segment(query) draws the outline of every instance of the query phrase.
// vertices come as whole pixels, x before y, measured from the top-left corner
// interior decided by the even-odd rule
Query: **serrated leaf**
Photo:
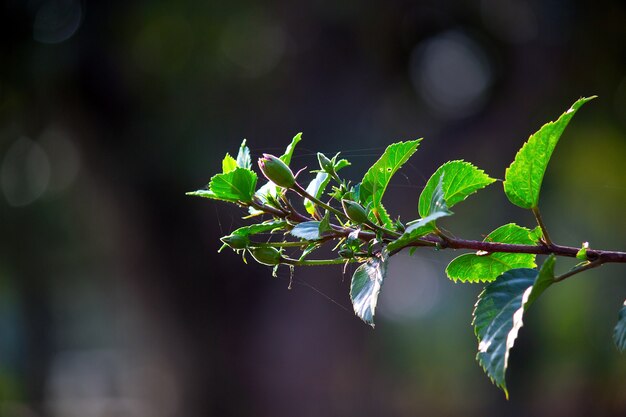
[[[532,268],[536,267],[534,254],[507,253],[499,252],[486,255],[468,254],[464,254],[452,260],[446,269],[446,273],[449,278],[453,280],[458,280],[462,282],[480,282],[491,281],[495,279],[503,273],[511,269],[520,268]],[[518,244],[533,245],[537,244],[536,235],[530,230],[512,223],[500,227],[489,234],[484,240],[484,242],[511,243]]]
[[[448,162],[439,167],[435,173],[430,178],[422,192],[419,199],[418,209],[420,216],[424,217],[429,214],[429,208],[433,193],[441,176],[444,176],[443,187],[444,198],[449,208],[464,200],[470,195],[487,186],[496,180],[486,175],[484,171],[465,161],[458,160]]]
[[[294,236],[306,240],[317,240],[321,238],[320,231],[319,232],[320,225],[320,221],[310,221],[297,224],[290,232]]]
[[[275,230],[284,228],[287,224],[286,222],[281,220],[282,221],[274,221],[262,223],[254,224],[247,226],[242,227],[235,230],[231,233],[232,235],[245,236],[249,236],[261,233],[271,232]]]
[[[242,168],[238,168],[226,174],[218,174],[213,177],[209,184],[209,189],[220,199],[235,201],[250,202],[255,190],[257,179],[257,174],[250,170]]]
[[[393,252],[404,247],[414,241],[432,232],[435,228],[435,221],[440,218],[454,214],[448,208],[444,199],[444,193],[442,188],[443,180],[443,173],[439,178],[437,185],[432,194],[427,216],[421,219],[407,223],[407,227],[401,236],[397,239],[391,242],[387,247],[389,252]]]
[[[382,204],[382,198],[391,178],[397,171],[410,157],[416,151],[421,139],[395,143],[387,147],[384,153],[372,167],[368,170],[364,176],[360,186],[360,201],[363,206],[371,205],[372,210],[383,222],[386,227],[392,227],[392,221]]]
[[[477,360],[494,384],[503,389],[508,399],[505,377],[510,351],[523,324],[523,315],[525,310],[553,281],[554,256],[545,262],[540,271],[524,268],[510,270],[501,275],[493,282],[485,286],[480,295],[473,314],[473,326],[479,342]]]
[[[517,206],[528,209],[537,208],[541,186],[548,163],[561,135],[574,115],[581,106],[596,96],[586,98],[582,98],[575,102],[570,109],[563,114],[557,121],[547,123],[538,131],[531,136],[518,152],[513,162],[506,171],[504,185],[504,190],[509,200]]]
[[[251,169],[252,165],[250,153],[249,149],[246,145],[246,139],[244,139],[241,144],[237,157],[237,166],[247,169]]]
[[[207,198],[231,202],[248,202],[252,201],[252,197],[256,186],[257,178],[256,173],[247,169],[238,168],[225,174],[218,174],[212,177],[209,186],[209,190],[200,190],[186,194]]]
[[[286,165],[289,165],[291,161],[295,147],[301,140],[302,138],[302,133],[300,132],[294,136],[291,142],[286,149],[285,152],[280,158]]]
[[[319,199],[323,193],[330,180],[330,176],[324,172],[318,172],[313,180],[309,184],[306,189],[309,194]],[[315,213],[315,204],[305,197],[304,201],[304,205],[307,212],[312,215]]]
[[[538,226],[531,230],[530,235],[532,240],[536,242],[538,242],[543,239],[543,232],[541,228],[541,227]]]
[[[222,173],[226,174],[234,170],[238,167],[237,162],[228,152],[222,162]]]
[[[387,272],[387,266],[388,258],[386,250],[382,250],[380,257],[373,258],[358,267],[354,272],[351,284],[350,296],[353,306],[356,315],[368,324],[374,327],[374,317],[378,299],[383,282]]]
[[[626,300],[624,304],[620,310],[618,316],[618,321],[616,325],[614,330],[613,337],[615,343],[620,352],[624,352],[626,349]]]

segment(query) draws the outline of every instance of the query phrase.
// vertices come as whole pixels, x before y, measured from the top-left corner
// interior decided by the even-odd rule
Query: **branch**
[[[439,243],[442,249],[448,248],[453,249],[467,249],[492,253],[498,252],[511,253],[521,253],[545,255],[553,254],[557,256],[570,257],[575,258],[580,248],[558,245],[553,243],[549,246],[545,245],[531,245],[511,244],[460,239],[448,237],[444,240],[434,236],[428,236],[423,239],[437,243]],[[587,258],[590,262],[599,261],[602,263],[626,263],[626,252],[603,250],[587,249]],[[406,246],[423,246],[420,244],[414,244],[412,243]]]

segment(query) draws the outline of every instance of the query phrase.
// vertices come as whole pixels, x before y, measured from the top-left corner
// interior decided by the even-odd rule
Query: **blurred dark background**
[[[220,160],[246,137],[255,157],[264,152],[280,153],[297,131],[305,132],[292,165],[315,168],[315,151],[341,152],[354,163],[344,173],[356,181],[390,142],[425,136],[419,151],[393,182],[385,201],[390,211],[409,219],[416,217],[416,200],[425,181],[442,162],[463,157],[499,179],[527,136],[566,110],[578,97],[595,94],[600,97],[580,111],[565,134],[546,174],[541,205],[552,235],[559,243],[626,250],[626,6],[620,1],[508,0],[456,1],[231,1],[153,1],[7,0],[0,10],[0,415],[9,417],[324,416],[626,416],[626,357],[619,355],[611,340],[618,309],[626,296],[626,269],[611,264],[550,289],[528,315],[512,355],[508,377],[511,401],[490,383],[474,359],[477,344],[469,320],[480,286],[453,284],[444,277],[445,263],[457,254],[425,251],[393,258],[380,303],[377,329],[373,331],[353,315],[348,297],[349,278],[337,267],[298,269],[291,291],[287,270],[272,278],[269,268],[244,262],[229,250],[217,256],[220,236],[245,223],[242,210],[219,203],[184,196],[184,192],[203,187],[220,168]],[[444,225],[458,235],[476,239],[510,220],[533,227],[532,215],[507,203],[498,183],[459,206]],[[561,260],[560,271],[572,265]]]

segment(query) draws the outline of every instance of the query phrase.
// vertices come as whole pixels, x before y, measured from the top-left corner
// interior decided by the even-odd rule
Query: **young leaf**
[[[499,252],[486,255],[466,254],[460,256],[451,261],[446,270],[448,277],[454,281],[459,280],[462,282],[478,282],[491,281],[495,279],[503,273],[511,269],[520,268],[536,268],[535,255],[531,254],[509,253]],[[534,245],[538,242],[534,234],[528,229],[512,223],[500,227],[489,234],[484,240],[484,242],[512,243],[517,244]]]
[[[246,145],[246,140],[244,139],[241,143],[236,162],[239,167],[247,169],[251,169],[252,165],[250,153],[249,149]]]
[[[501,275],[493,282],[487,285],[479,296],[473,315],[473,324],[479,343],[477,360],[494,384],[503,389],[508,399],[508,392],[506,386],[505,375],[508,364],[510,350],[513,346],[519,331],[523,324],[523,315],[525,310],[553,281],[554,256],[546,260],[540,271],[524,268],[511,270]]]
[[[252,171],[242,168],[238,168],[225,174],[218,174],[211,178],[209,185],[209,190],[200,190],[192,192],[186,194],[207,198],[232,202],[251,202],[257,182],[257,175]]]
[[[354,273],[351,284],[350,296],[353,306],[356,315],[368,324],[374,327],[374,318],[379,294],[385,277],[387,272],[387,264],[388,258],[386,250],[383,249],[380,257],[373,258],[358,267]]]
[[[368,170],[364,176],[360,186],[360,201],[363,206],[371,205],[372,210],[383,222],[386,227],[392,227],[393,223],[382,204],[382,198],[391,178],[395,173],[410,157],[416,151],[421,139],[395,143],[387,147],[384,153],[374,165]]]
[[[446,204],[450,208],[456,204],[464,200],[470,195],[487,186],[494,182],[495,180],[470,163],[460,160],[447,162],[440,167],[430,178],[422,192],[419,199],[418,210],[421,217],[428,216],[432,195],[441,177],[445,177],[442,187]]]
[[[299,258],[300,261],[304,260],[307,256],[320,247],[318,243],[311,243],[305,248]]]
[[[623,353],[626,349],[626,300],[619,312],[617,325],[615,327],[613,337],[615,343],[618,349]]]
[[[330,223],[330,212],[328,211],[327,210],[320,222],[319,227],[319,234],[323,234],[327,232],[331,232],[332,230]]]
[[[582,261],[586,261],[588,260],[587,255],[587,251],[589,247],[589,243],[587,242],[583,242],[583,243],[580,250],[577,252],[576,257],[578,259]]]
[[[287,223],[281,220],[282,221],[273,221],[255,224],[250,225],[239,228],[235,230],[231,233],[232,235],[245,236],[249,236],[261,233],[270,232],[278,229],[282,229]]]
[[[313,180],[309,184],[306,189],[309,194],[319,199],[323,193],[330,180],[330,176],[324,172],[318,172]],[[304,201],[304,205],[306,210],[309,214],[313,215],[315,211],[315,204],[305,197]]]
[[[236,169],[238,165],[237,166],[237,162],[228,152],[222,162],[222,170],[224,174],[226,174]]]
[[[432,232],[435,228],[435,221],[440,218],[454,214],[448,208],[445,201],[442,187],[443,181],[443,173],[439,178],[436,187],[432,193],[430,203],[427,210],[428,215],[419,220],[407,223],[407,227],[402,235],[397,239],[391,242],[387,247],[389,252],[393,252],[404,247],[414,241]]]
[[[297,224],[290,232],[294,236],[306,240],[317,240],[321,238],[319,229],[320,227],[320,221],[310,221]]]
[[[285,153],[279,158],[287,165],[289,165],[291,161],[295,147],[301,140],[302,138],[302,133],[300,132],[293,137],[292,141],[288,146],[285,151]]]
[[[509,200],[517,206],[528,209],[537,208],[538,204],[541,185],[549,160],[560,137],[574,115],[581,106],[596,96],[586,98],[582,98],[575,102],[570,109],[563,114],[557,121],[545,124],[540,130],[533,134],[518,152],[513,162],[506,171],[504,185],[504,190]]]

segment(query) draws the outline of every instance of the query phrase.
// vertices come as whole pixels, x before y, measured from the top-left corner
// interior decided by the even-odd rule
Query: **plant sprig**
[[[626,252],[591,249],[586,241],[580,248],[556,244],[551,238],[539,210],[540,188],[551,156],[564,130],[577,111],[593,97],[579,99],[558,119],[543,126],[524,144],[505,173],[504,191],[510,202],[532,212],[538,227],[530,229],[510,223],[494,230],[482,241],[462,239],[443,232],[437,223],[453,214],[452,207],[496,181],[480,169],[466,161],[451,161],[444,164],[429,178],[418,200],[418,218],[406,222],[391,217],[382,204],[383,197],[392,177],[417,150],[422,139],[391,144],[358,183],[352,183],[339,175],[339,170],[351,164],[337,154],[331,158],[318,152],[319,170],[311,171],[315,176],[306,187],[299,183],[298,176],[289,166],[295,147],[301,139],[301,134],[296,135],[281,157],[266,154],[257,161],[261,172],[268,181],[257,190],[257,174],[253,171],[249,150],[244,140],[235,159],[227,154],[222,163],[222,172],[212,177],[207,188],[187,194],[233,203],[246,209],[256,222],[221,238],[223,243],[244,257],[248,254],[259,263],[277,268],[281,265],[296,267],[359,263],[353,275],[350,296],[356,315],[373,327],[378,297],[385,279],[390,258],[406,248],[467,249],[475,252],[456,257],[445,270],[448,277],[456,282],[487,283],[479,297],[473,315],[473,325],[479,342],[477,359],[491,380],[508,395],[505,378],[510,350],[522,325],[523,313],[547,288],[572,276],[607,263],[626,263]],[[620,312],[614,335],[615,343],[620,350],[626,350],[626,305]],[[574,268],[560,275],[553,274],[556,257],[578,258],[581,262]],[[319,248],[331,245],[338,256],[328,259],[312,258]],[[550,255],[540,268],[536,264],[536,255]]]

